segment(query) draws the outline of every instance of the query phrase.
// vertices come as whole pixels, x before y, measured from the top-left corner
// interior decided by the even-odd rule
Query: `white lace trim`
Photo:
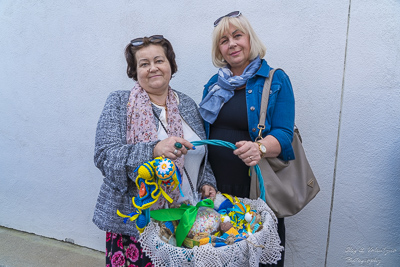
[[[249,205],[259,213],[261,214],[263,225],[262,230],[248,237],[248,239],[234,244],[216,248],[209,244],[190,249],[173,246],[162,241],[159,236],[160,228],[157,223],[151,221],[140,236],[139,241],[146,255],[151,258],[152,262],[155,266],[202,266],[206,267],[225,266],[236,266],[240,267],[249,266],[258,266],[259,263],[270,264],[276,264],[281,258],[281,252],[283,248],[280,244],[280,239],[277,230],[277,219],[272,210],[268,207],[266,203],[260,199],[256,200],[242,199],[243,203]]]

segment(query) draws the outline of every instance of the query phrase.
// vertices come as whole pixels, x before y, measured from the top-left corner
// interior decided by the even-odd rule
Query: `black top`
[[[250,186],[249,167],[237,156],[233,154],[233,150],[231,148],[209,145],[209,162],[216,178],[218,190],[223,193],[227,193],[235,196],[249,198]],[[244,140],[251,141],[248,129],[247,113],[245,89],[236,90],[234,95],[228,102],[223,105],[215,122],[210,125],[210,134],[209,139],[215,139],[227,141],[235,144],[236,142]]]

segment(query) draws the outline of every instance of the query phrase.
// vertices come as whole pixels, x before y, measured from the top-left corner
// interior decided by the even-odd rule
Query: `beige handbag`
[[[264,185],[266,202],[275,213],[278,218],[288,217],[297,213],[305,207],[316,195],[321,190],[309,164],[302,146],[302,141],[298,129],[295,127],[292,145],[295,155],[295,159],[290,161],[283,161],[277,158],[262,158],[258,164],[262,174]],[[272,79],[274,72],[278,69],[270,70],[270,75],[265,81],[262,97],[261,109],[259,124],[259,134],[258,138],[262,138],[261,133],[265,126],[265,121]],[[256,172],[252,166],[251,175],[250,198],[255,199],[259,197],[261,193]]]

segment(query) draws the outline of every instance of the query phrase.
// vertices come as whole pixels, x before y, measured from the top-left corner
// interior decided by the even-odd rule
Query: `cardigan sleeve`
[[[134,180],[134,175],[133,171],[144,162],[152,159],[153,150],[158,141],[146,143],[126,144],[126,106],[129,95],[129,91],[117,91],[111,93],[108,97],[98,122],[97,127],[95,141],[94,161],[96,166],[102,173],[104,177],[104,182],[113,188],[125,193],[128,189],[128,183],[129,177]]]

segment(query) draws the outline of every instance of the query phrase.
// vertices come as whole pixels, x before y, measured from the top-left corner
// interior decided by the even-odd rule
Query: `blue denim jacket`
[[[295,104],[293,90],[288,76],[282,70],[277,70],[274,75],[271,86],[271,90],[269,99],[265,124],[265,128],[262,132],[262,136],[272,135],[278,140],[281,146],[281,153],[279,156],[283,161],[292,160],[295,158],[293,149],[291,144],[293,137],[295,114]],[[268,77],[271,68],[263,58],[261,67],[248,81],[246,85],[246,97],[249,133],[252,140],[254,141],[258,135],[259,131],[257,127],[259,122],[261,99],[265,78]],[[218,76],[216,73],[205,86],[203,93],[203,99],[207,94],[210,86],[217,82]],[[205,127],[207,138],[209,138],[210,124],[205,121]]]

